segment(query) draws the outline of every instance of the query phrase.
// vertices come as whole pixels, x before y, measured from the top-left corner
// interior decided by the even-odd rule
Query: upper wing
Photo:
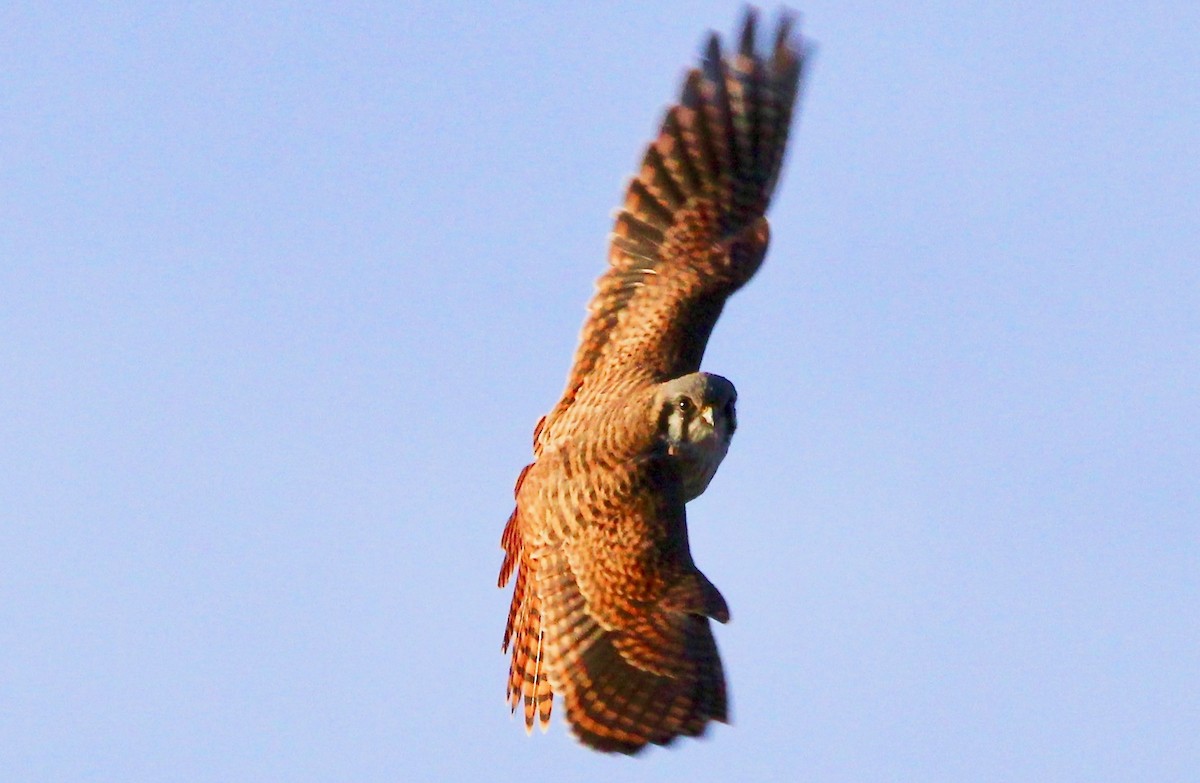
[[[657,138],[647,149],[639,172],[631,182],[612,234],[608,270],[598,281],[563,398],[545,422],[549,425],[593,384],[602,387],[616,375],[656,383],[698,370],[707,340],[726,298],[752,277],[765,254],[768,235],[764,214],[779,174],[805,57],[803,42],[791,36],[792,17],[781,16],[771,50],[763,56],[755,52],[756,12],[748,11],[736,53],[723,58],[718,36],[711,35],[701,67],[687,73],[679,103],[669,108]]]
[[[683,503],[677,478],[667,464],[653,460],[644,471],[630,471],[579,510],[580,518],[566,539],[535,548],[533,555],[543,637],[555,690],[563,697],[572,731],[585,743],[599,750],[635,753],[648,743],[667,744],[680,735],[695,736],[703,732],[709,720],[725,721],[727,717],[725,682],[709,619],[728,620],[727,604],[713,585],[695,568],[689,551]]]

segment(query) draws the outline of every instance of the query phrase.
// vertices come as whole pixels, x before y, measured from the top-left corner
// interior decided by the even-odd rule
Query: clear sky
[[[506,661],[499,648],[509,595],[494,588],[502,528],[535,421],[559,395],[621,189],[709,27],[730,33],[741,14],[736,3],[5,4],[0,11],[0,779],[7,781],[476,781],[481,780],[1196,781],[1200,755],[1200,11],[1197,3],[808,2],[803,29],[819,44],[773,219],[773,248],[760,275],[728,304],[704,363],[738,384],[740,430],[716,481],[689,509],[695,559],[729,600],[734,621],[716,630],[730,684],[734,724],[631,761],[580,749],[557,717],[549,735],[528,738],[503,704]]]

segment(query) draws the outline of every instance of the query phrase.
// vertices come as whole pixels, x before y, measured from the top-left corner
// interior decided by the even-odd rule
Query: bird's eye
[[[684,397],[679,399],[676,404],[679,411],[686,414],[690,412],[693,408],[693,402],[688,398]]]

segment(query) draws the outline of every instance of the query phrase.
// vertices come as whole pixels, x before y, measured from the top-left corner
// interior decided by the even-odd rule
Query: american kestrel
[[[700,67],[687,73],[678,104],[670,107],[629,188],[612,232],[608,271],[598,280],[564,395],[534,431],[534,461],[521,472],[515,487],[516,507],[503,530],[500,587],[517,575],[502,648],[512,651],[506,696],[513,710],[522,703],[526,728],[548,725],[555,691],[562,697],[573,734],[593,749],[633,754],[649,743],[666,745],[680,735],[699,736],[710,720],[727,721],[726,685],[709,619],[724,623],[730,618],[725,598],[694,564],[688,543],[685,504],[705,491],[727,451],[736,426],[734,385],[723,377],[698,371],[707,340],[728,296],[750,280],[765,256],[769,233],[764,214],[779,175],[807,48],[792,32],[793,17],[783,13],[768,52],[755,52],[756,12],[748,11],[736,51],[723,58],[718,35],[710,36]]]

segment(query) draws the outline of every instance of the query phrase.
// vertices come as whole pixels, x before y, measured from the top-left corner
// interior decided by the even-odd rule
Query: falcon
[[[727,452],[736,427],[734,384],[720,376],[698,371],[707,341],[727,298],[752,278],[764,259],[770,234],[764,214],[778,179],[807,50],[785,11],[765,52],[756,51],[757,13],[749,10],[735,51],[723,56],[718,35],[711,34],[699,67],[687,72],[678,103],[670,107],[628,188],[611,236],[608,271],[598,280],[563,397],[534,429],[534,461],[520,472],[515,489],[516,506],[503,531],[499,587],[516,577],[502,648],[512,653],[506,695],[512,711],[522,705],[526,730],[548,726],[555,692],[561,697],[573,735],[595,750],[635,754],[648,744],[667,745],[680,736],[701,736],[710,721],[728,722],[726,683],[709,620],[729,621],[727,601],[695,565],[689,548],[685,504],[703,493]]]

